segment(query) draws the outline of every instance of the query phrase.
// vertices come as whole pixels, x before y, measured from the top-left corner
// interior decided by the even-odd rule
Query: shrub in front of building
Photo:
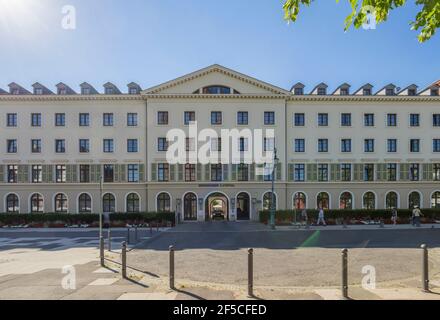
[[[325,219],[327,224],[334,225],[346,223],[349,224],[362,224],[362,221],[374,221],[379,223],[381,220],[385,223],[392,223],[391,216],[393,215],[391,210],[380,209],[376,210],[356,209],[358,210],[325,210]],[[289,225],[293,223],[302,221],[301,210],[277,210],[275,216],[277,226],[278,225]],[[440,220],[440,209],[422,209],[423,216],[421,219],[422,223],[435,223]],[[403,209],[398,211],[398,223],[403,224],[411,223],[410,222],[412,211]],[[260,223],[268,224],[270,220],[270,211],[260,211],[259,216]],[[309,223],[315,223],[318,218],[318,210],[307,210]]]
[[[0,214],[0,227],[9,226],[25,226],[37,228],[50,227],[61,227],[77,225],[87,225],[90,227],[99,227],[99,214],[72,214],[50,213],[46,213],[44,214]],[[175,225],[175,213],[150,212],[148,213],[115,213],[109,215],[110,221],[110,225],[113,227],[124,227],[128,224],[145,225],[158,226],[162,227]]]

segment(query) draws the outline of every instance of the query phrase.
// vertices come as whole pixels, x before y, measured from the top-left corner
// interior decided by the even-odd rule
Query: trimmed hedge
[[[58,226],[80,224],[87,224],[91,226],[95,226],[99,224],[99,214],[71,214],[49,213],[43,214],[0,214],[0,226],[9,225],[27,225],[32,226]],[[161,225],[168,224],[174,225],[175,221],[175,213],[168,213],[150,212],[148,213],[115,213],[109,215],[111,225],[116,226],[124,226],[127,224],[157,224]]]
[[[386,223],[391,222],[392,211],[383,209],[373,210],[360,209],[356,210],[325,210],[325,221],[331,224],[340,223],[343,221],[354,223],[360,222],[360,220],[373,220],[377,221],[382,220]],[[278,210],[275,215],[276,223],[279,224],[289,224],[295,221],[295,212],[297,222],[301,221],[301,210]],[[440,209],[422,209],[422,222],[434,222],[435,220],[440,221]],[[407,209],[398,210],[398,219],[400,223],[409,223],[412,214],[412,210]],[[259,218],[260,222],[267,224],[270,219],[270,211],[260,211]],[[309,222],[315,222],[318,218],[319,210],[307,210]]]

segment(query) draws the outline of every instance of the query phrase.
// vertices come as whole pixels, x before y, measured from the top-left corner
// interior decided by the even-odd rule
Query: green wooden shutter
[[[293,181],[294,179],[294,164],[288,164],[288,179],[286,180],[290,181]]]
[[[145,164],[141,163],[140,165],[139,163],[139,182],[144,182],[145,180]],[[125,171],[126,173],[126,170]]]
[[[354,164],[354,181],[363,181],[363,164]]]
[[[27,165],[19,165],[18,168],[18,182],[21,183],[29,183],[29,166]]]
[[[229,166],[228,164],[224,164],[223,167],[222,174],[223,172],[223,181],[230,181],[229,174]]]
[[[0,183],[4,183],[5,181],[5,165],[0,165]]]
[[[43,165],[43,182],[46,183],[53,183],[53,178],[54,180],[53,174],[54,166],[52,165]]]
[[[119,179],[120,177],[120,182],[127,182],[127,165],[125,164],[121,164],[120,167],[119,172],[120,176]],[[140,168],[140,165],[139,166]]]
[[[179,164],[178,167],[178,176],[177,180],[181,182],[184,181],[184,166],[183,164]]]
[[[423,180],[428,181],[432,181],[433,179],[433,164],[423,164]]]
[[[340,165],[338,164],[331,164],[330,167],[330,181],[340,181],[341,177],[340,172]]]
[[[155,163],[151,164],[151,181],[157,181],[157,165],[158,164]]]
[[[202,169],[203,171],[203,165],[201,164],[197,164],[197,179],[198,181],[202,181],[203,179],[203,174]]]
[[[238,165],[236,164],[232,164],[232,169],[231,180],[233,181],[237,181],[238,179]]]
[[[91,165],[90,168],[90,178],[92,183],[98,183],[100,182],[101,170],[101,165]]]
[[[307,181],[314,182],[318,181],[317,180],[317,164],[307,164]]]
[[[401,181],[405,181],[409,180],[409,164],[400,164],[400,179]]]
[[[252,163],[250,166],[249,182],[250,181],[254,181],[256,180],[255,173],[255,165],[256,167],[255,163]]]
[[[176,166],[177,165],[174,164],[170,165],[170,177],[169,181],[175,181],[176,179]]]
[[[278,180],[278,181],[282,180],[282,164],[280,163],[278,163],[276,167],[276,180]]]
[[[210,170],[211,166],[210,164],[206,164],[205,166],[204,164],[204,171],[205,169],[204,176],[204,181],[210,181],[211,179],[210,174]]]
[[[264,181],[264,174],[263,176],[264,170],[264,165],[257,165],[257,166],[259,173],[262,173],[259,175],[258,176],[256,171],[255,175],[256,173],[256,180],[262,182],[260,181]]]
[[[386,181],[387,179],[387,175],[386,164],[377,164],[376,167],[377,168],[376,175],[376,179],[379,181]]]
[[[77,174],[76,169],[77,171],[77,166],[75,165],[67,165],[66,168],[66,179],[67,183],[76,183],[77,181]]]

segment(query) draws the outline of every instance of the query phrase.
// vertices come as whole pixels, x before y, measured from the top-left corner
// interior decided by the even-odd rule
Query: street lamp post
[[[277,154],[277,150],[275,147],[274,151],[273,166],[271,186],[271,199],[270,218],[270,226],[272,230],[275,230],[275,201],[276,203],[274,190],[275,188],[275,174],[278,162]]]
[[[104,266],[104,250],[103,231],[103,209],[104,211],[103,204],[103,195],[102,197],[103,189],[103,177],[101,174],[100,179],[99,187],[100,191],[100,198],[99,227],[99,236],[100,256],[101,266]]]

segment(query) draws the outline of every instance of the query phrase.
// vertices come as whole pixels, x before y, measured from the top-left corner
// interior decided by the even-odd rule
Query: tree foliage
[[[347,30],[352,26],[359,28],[366,22],[367,16],[373,9],[377,23],[385,22],[391,11],[405,5],[408,0],[347,0],[351,7],[351,13],[345,18],[345,30]],[[434,36],[436,29],[440,27],[440,0],[414,0],[416,5],[421,9],[416,15],[415,20],[410,23],[412,29],[420,32],[418,38],[420,42],[425,42]],[[310,6],[314,0],[285,0],[284,7],[285,19],[289,21],[296,22],[301,8]]]

